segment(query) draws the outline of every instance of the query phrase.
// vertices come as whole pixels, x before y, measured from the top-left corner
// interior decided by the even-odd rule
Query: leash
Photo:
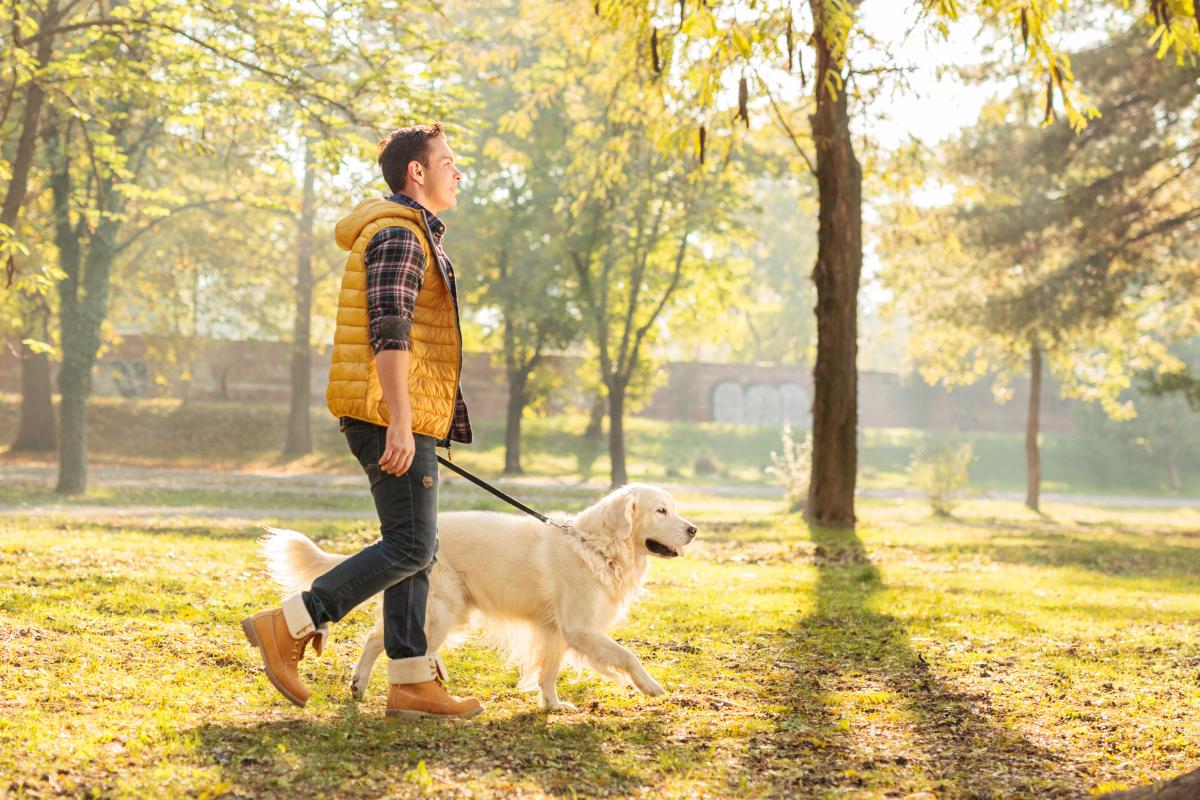
[[[451,470],[513,506],[544,523],[559,528],[565,532],[574,534],[574,526],[557,522],[542,514],[475,475],[453,463],[439,454],[437,458],[440,463]]]

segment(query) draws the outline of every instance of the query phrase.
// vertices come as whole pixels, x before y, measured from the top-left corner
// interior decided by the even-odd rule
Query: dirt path
[[[233,495],[268,494],[366,498],[362,474],[301,474],[278,471],[238,472],[151,467],[98,465],[89,469],[89,483],[94,488],[216,491]],[[363,510],[334,510],[194,505],[185,506],[84,504],[67,502],[32,505],[0,504],[0,516],[50,514],[76,516],[164,515],[258,519],[319,518],[361,518]],[[1043,501],[1132,508],[1200,508],[1200,498],[1149,497],[1044,493]],[[550,496],[602,495],[607,489],[607,480],[582,482],[540,477],[497,479],[496,485],[519,497],[522,489]],[[781,491],[775,486],[663,483],[663,487],[675,494],[706,495],[715,498],[779,500]],[[56,474],[55,466],[0,463],[0,484],[44,488],[52,487]],[[443,472],[442,491],[449,497],[469,497],[480,490],[452,473]],[[921,498],[920,492],[897,489],[865,489],[858,492],[861,498],[883,500],[908,500]],[[1015,492],[993,492],[983,495],[991,499],[1021,502],[1023,494]]]

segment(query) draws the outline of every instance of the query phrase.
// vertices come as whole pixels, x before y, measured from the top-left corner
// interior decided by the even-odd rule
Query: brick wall
[[[209,340],[182,341],[156,337],[126,336],[104,353],[93,376],[96,394],[135,397],[181,397],[251,401],[286,401],[290,390],[290,345],[286,343]],[[739,365],[677,362],[663,367],[667,376],[640,415],[656,419],[775,425],[788,421],[805,428],[811,406],[812,388],[811,369],[767,364]],[[926,385],[919,377],[864,371],[859,376],[859,418],[863,427],[907,427],[976,430],[1023,431],[1029,383],[1016,381],[1012,399],[1004,405],[995,404],[987,383],[951,391]],[[463,389],[475,420],[504,419],[507,399],[504,370],[493,365],[489,354],[469,353],[464,356]],[[565,378],[551,409],[586,408],[589,404],[575,376],[581,359],[571,357],[551,357],[547,367]],[[1042,430],[1068,430],[1071,425],[1071,402],[1059,399],[1054,382],[1047,382],[1043,392]],[[314,405],[323,406],[329,359],[329,348],[314,349],[311,382]],[[0,352],[0,391],[19,392],[19,361],[5,349]]]

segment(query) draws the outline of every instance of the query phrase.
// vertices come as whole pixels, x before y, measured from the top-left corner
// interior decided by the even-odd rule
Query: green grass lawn
[[[591,674],[561,688],[580,713],[545,716],[492,651],[472,640],[447,654],[454,690],[483,698],[485,715],[457,723],[384,721],[385,677],[380,666],[364,702],[352,701],[346,684],[370,618],[360,611],[336,626],[332,650],[301,665],[314,694],[307,709],[292,708],[269,686],[236,621],[278,600],[253,550],[258,529],[250,522],[179,517],[0,517],[0,796],[507,797],[577,796],[885,798],[929,791],[939,798],[1069,797],[1153,781],[1200,765],[1200,512],[1125,512],[1053,504],[1039,517],[1014,504],[980,501],[963,505],[955,519],[932,520],[918,503],[863,503],[857,533],[811,530],[770,503],[680,494],[681,511],[701,523],[700,538],[685,559],[653,562],[646,595],[613,635],[636,652],[671,694],[654,701]],[[336,551],[350,551],[374,538],[373,523],[346,521],[288,521]]]

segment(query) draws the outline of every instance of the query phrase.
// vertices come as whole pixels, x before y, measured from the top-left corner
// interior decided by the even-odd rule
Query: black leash
[[[454,464],[448,459],[438,454],[438,461],[446,467],[494,495],[542,522],[570,532],[574,530],[572,526],[559,523],[533,509],[466,470]]]

